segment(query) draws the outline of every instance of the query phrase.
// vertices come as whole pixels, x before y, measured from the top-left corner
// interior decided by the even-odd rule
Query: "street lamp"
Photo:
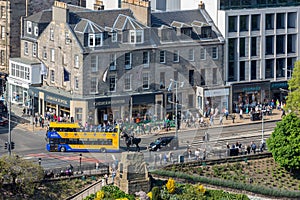
[[[180,87],[183,87],[184,83],[184,82],[177,81],[172,79],[170,79],[171,82],[168,88],[168,91],[171,91],[172,89],[172,85],[174,82],[175,92],[175,97],[176,95],[175,104],[175,138],[178,139],[178,84],[180,84],[179,88]]]
[[[38,158],[38,161],[40,167],[41,165],[41,158]]]
[[[82,173],[81,166],[82,158],[82,154],[80,152],[79,157],[79,164],[80,168],[79,166],[80,170],[80,173]]]

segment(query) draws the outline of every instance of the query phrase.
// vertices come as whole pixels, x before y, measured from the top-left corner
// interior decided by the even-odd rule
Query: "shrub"
[[[157,187],[153,187],[151,193],[152,191],[152,200],[160,200],[160,189]]]

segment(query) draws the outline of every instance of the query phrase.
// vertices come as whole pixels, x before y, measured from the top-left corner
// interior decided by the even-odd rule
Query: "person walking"
[[[240,120],[244,119],[243,118],[243,111],[241,107],[239,113]]]
[[[219,124],[222,125],[223,125],[223,114],[221,113],[219,117]]]
[[[210,114],[210,126],[213,126],[214,124],[214,115],[212,114]]]

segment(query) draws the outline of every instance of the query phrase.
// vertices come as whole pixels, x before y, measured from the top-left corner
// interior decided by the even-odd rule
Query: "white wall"
[[[181,10],[189,10],[198,9],[198,5],[200,2],[200,0],[181,0]],[[210,2],[214,2],[216,0],[210,0]]]
[[[102,0],[104,5],[104,8],[105,10],[116,9],[118,8],[118,0]],[[90,9],[94,9],[94,5],[96,0],[86,0],[86,7]]]

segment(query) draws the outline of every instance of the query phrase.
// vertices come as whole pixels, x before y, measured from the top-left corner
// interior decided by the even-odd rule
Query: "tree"
[[[296,114],[292,113],[284,117],[282,121],[278,122],[273,133],[272,133],[270,137],[267,141],[268,148],[276,162],[280,164],[283,167],[287,169],[294,170],[298,171],[300,164],[300,133],[300,118]]]
[[[4,156],[0,158],[0,177],[3,177],[0,181],[1,186],[2,185],[7,184],[5,185],[10,185],[10,191],[15,194],[21,194],[29,196],[33,194],[35,189],[38,185],[39,183],[42,179],[44,174],[43,169],[39,166],[29,161],[24,160],[20,158],[17,156],[12,156],[10,157]]]
[[[294,67],[292,77],[288,82],[290,92],[288,94],[286,104],[287,108],[293,112],[299,114],[300,108],[300,61],[296,61]]]

